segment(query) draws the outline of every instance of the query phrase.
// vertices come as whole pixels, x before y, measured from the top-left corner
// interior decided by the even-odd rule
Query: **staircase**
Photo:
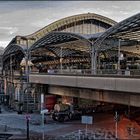
[[[29,92],[28,94],[24,94],[23,108],[23,111],[30,113],[35,112],[33,111],[37,111],[37,107],[38,105],[36,96],[32,96]]]

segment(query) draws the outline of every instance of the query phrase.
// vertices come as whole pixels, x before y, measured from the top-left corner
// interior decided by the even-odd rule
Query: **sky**
[[[0,1],[0,46],[5,47],[12,39],[13,38],[18,35],[28,35],[44,27],[53,22],[62,18],[78,14],[86,13],[91,12],[89,13],[94,13],[105,16],[119,22],[131,16],[140,12],[140,1]]]

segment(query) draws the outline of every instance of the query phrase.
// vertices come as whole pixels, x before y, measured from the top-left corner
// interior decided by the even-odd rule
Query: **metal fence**
[[[113,69],[108,69],[96,70],[96,72],[92,71],[94,70],[86,69],[62,69],[64,70],[56,69],[48,69],[47,72],[42,72],[34,71],[30,72],[33,74],[37,73],[44,74],[49,74],[47,75],[51,74],[49,75],[58,74],[73,75],[102,75],[106,76],[104,75],[121,76],[140,76],[140,69],[123,69],[119,70]]]

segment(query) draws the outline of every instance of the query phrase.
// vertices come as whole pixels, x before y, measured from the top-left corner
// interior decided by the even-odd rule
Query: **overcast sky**
[[[68,16],[91,12],[89,13],[94,13],[102,15],[112,19],[118,22],[131,16],[135,14],[139,13],[140,5],[140,1],[18,1],[0,1],[0,46],[4,47],[8,44],[11,39],[17,35],[27,35],[32,33],[57,20]]]

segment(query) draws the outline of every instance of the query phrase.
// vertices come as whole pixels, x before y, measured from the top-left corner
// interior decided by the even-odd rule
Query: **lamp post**
[[[25,58],[22,59],[24,60],[22,60],[20,65],[23,66],[25,66],[25,70],[26,80],[27,78],[26,83],[26,90],[25,88],[24,92],[27,92],[27,115],[29,111],[28,104],[28,96],[29,82],[29,75],[30,71],[29,66],[32,66],[33,65],[31,61],[30,62],[30,57],[29,44],[29,40],[35,40],[35,38],[30,38],[22,37],[20,38],[26,41],[26,47]]]
[[[27,113],[26,117],[27,127],[27,140],[29,140],[29,122],[30,118],[29,120],[30,116],[28,115],[29,111],[28,104],[29,100],[28,102],[29,98],[28,100],[28,96],[29,92],[28,94],[29,90],[29,74],[30,72],[29,65],[33,64],[30,62],[30,55],[29,46],[29,42],[27,41],[31,40],[35,40],[35,38],[30,38],[22,37],[20,38],[26,41],[26,49],[25,58],[22,60],[26,63],[23,64],[25,64],[25,68],[26,80],[27,78],[26,83],[26,89],[24,91],[25,94],[27,91],[27,102],[26,100],[27,104]],[[21,62],[22,64],[22,61]]]
[[[62,53],[63,49],[61,46],[60,51],[60,73],[62,73],[62,65],[63,57],[62,59],[63,55],[63,51]]]
[[[124,61],[124,57],[122,52],[121,54],[121,48],[120,50],[121,45],[121,41],[125,41],[120,39],[119,38],[118,47],[118,74],[120,74],[120,63],[123,59]]]
[[[29,81],[29,68],[28,64],[29,58],[29,54],[28,43],[28,39],[26,38],[21,38],[25,40],[26,40],[26,48],[27,46],[25,54],[25,58],[23,58],[20,64],[21,66],[25,67],[26,83],[26,90],[25,88],[24,93],[28,92],[27,93],[27,106],[26,111],[28,115],[28,95]]]
[[[118,47],[118,74],[120,70],[120,44],[121,40],[119,38]]]
[[[13,96],[12,98],[13,87],[12,83],[13,85],[13,79],[12,75],[13,77],[12,73],[13,74],[12,70],[13,72],[12,67],[12,55],[10,53],[10,106],[12,106],[12,105]]]
[[[93,45],[93,42],[91,42],[91,74],[96,74],[96,70],[97,70],[96,66],[97,62],[97,51]]]

